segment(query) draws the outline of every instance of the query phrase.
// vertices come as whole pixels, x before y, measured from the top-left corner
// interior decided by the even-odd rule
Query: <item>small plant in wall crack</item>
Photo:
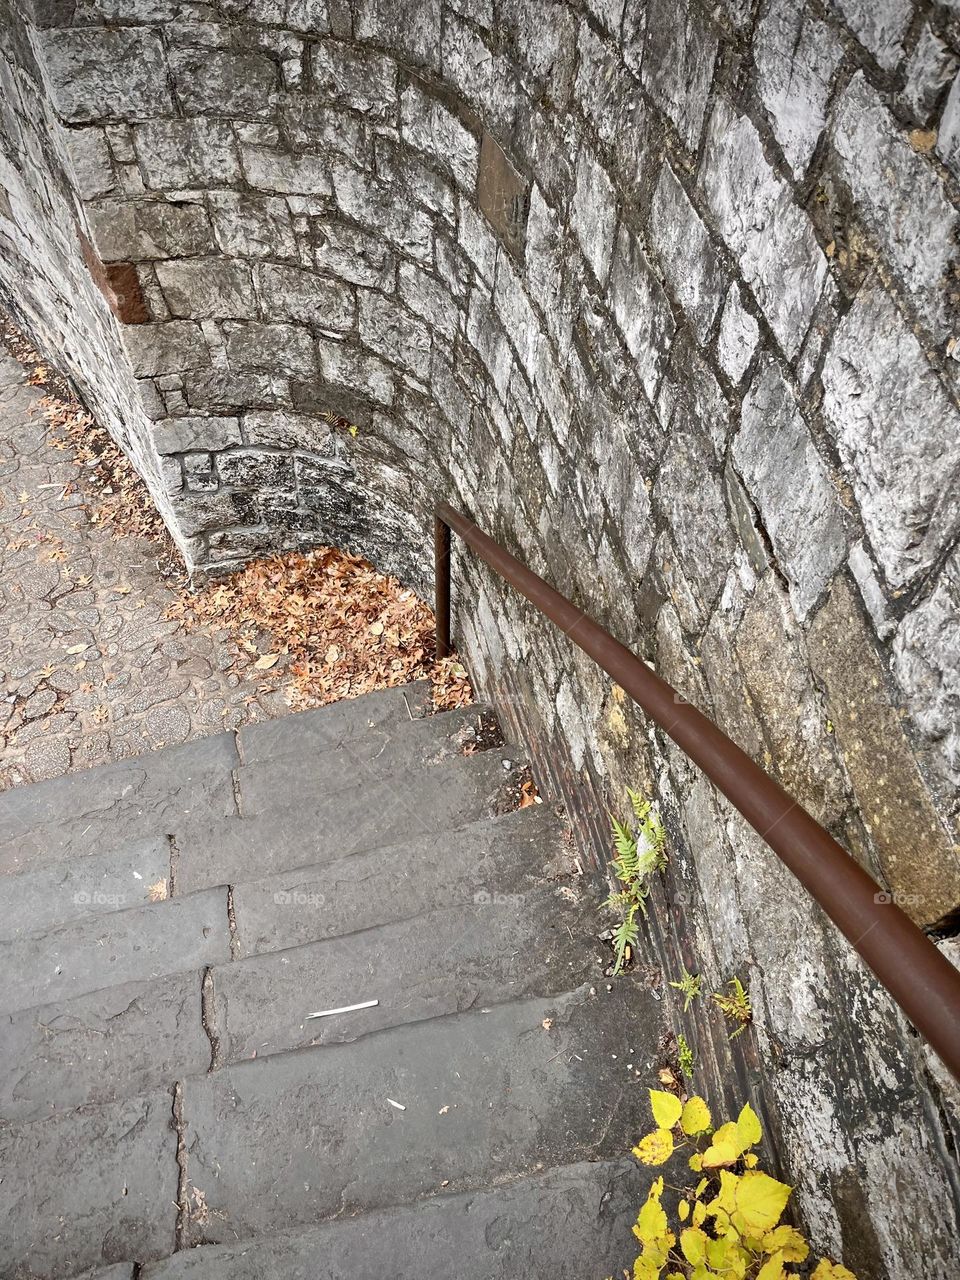
[[[677,1037],[677,1049],[679,1070],[687,1080],[692,1079],[694,1070],[695,1061],[693,1051],[684,1035],[680,1033]]]
[[[670,987],[679,990],[684,996],[683,1012],[687,1013],[693,1000],[701,996],[702,979],[699,974],[694,975],[689,973],[684,966],[682,975],[679,981],[673,981],[669,982]]]
[[[676,1230],[672,1230],[661,1200],[665,1184],[663,1176],[654,1181],[632,1229],[642,1248],[633,1266],[633,1280],[707,1280],[722,1276],[730,1280],[788,1280],[797,1275],[790,1264],[805,1264],[810,1251],[807,1241],[794,1227],[780,1222],[793,1188],[758,1169],[759,1157],[753,1149],[763,1137],[759,1119],[748,1103],[735,1120],[714,1128],[710,1110],[704,1099],[694,1096],[683,1100],[672,1093],[649,1090],[655,1128],[632,1151],[644,1165],[664,1165],[680,1147],[693,1148],[687,1164],[700,1177],[695,1187],[679,1189]],[[846,1267],[823,1259],[812,1273],[811,1280],[857,1280]]]
[[[646,898],[649,892],[649,878],[666,865],[665,834],[659,815],[651,804],[634,791],[627,790],[633,814],[626,824],[611,816],[615,856],[610,864],[621,887],[608,897],[604,905],[618,912],[621,919],[613,931],[612,940],[615,956],[613,974],[620,973],[631,958],[639,937],[639,915],[646,915]]]
[[[740,980],[735,976],[726,985],[730,990],[729,994],[713,993],[712,998],[727,1019],[736,1025],[729,1038],[731,1041],[741,1034],[752,1020],[752,1006],[749,994],[744,988]]]

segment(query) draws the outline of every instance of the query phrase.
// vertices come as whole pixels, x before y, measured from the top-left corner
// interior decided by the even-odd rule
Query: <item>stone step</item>
[[[139,824],[143,815],[189,813],[201,804],[210,802],[219,782],[231,780],[231,771],[240,764],[233,733],[220,734],[118,763],[81,771],[55,779],[5,791],[0,796],[0,872],[17,870],[30,861],[25,854],[17,859],[17,842],[46,826],[68,820],[73,824],[110,822],[114,829],[125,829],[133,835],[131,823]],[[232,798],[225,813],[233,812]]]
[[[276,753],[268,760],[244,765],[236,771],[241,816],[248,817],[277,809],[279,795],[284,801],[345,788],[359,780],[381,779],[399,771],[425,767],[463,756],[465,747],[476,741],[476,728],[486,708],[472,706],[425,718],[392,722],[374,727],[356,739],[340,741],[324,749],[296,747],[303,735],[293,733],[290,741],[275,739]]]
[[[191,1215],[186,1234],[191,1244],[232,1242],[309,1225],[331,1217],[407,1203],[442,1191],[465,1192],[552,1166],[619,1155],[649,1121],[648,1083],[655,1066],[663,1010],[641,983],[630,975],[593,996],[586,987],[565,995],[524,1000],[386,1030],[349,1043],[274,1055],[183,1082],[182,1107],[188,1183],[202,1193],[203,1213]]]
[[[117,850],[91,855],[85,858],[5,876],[0,882],[0,941],[17,939],[80,918],[101,915],[149,902],[152,894],[169,889],[171,850],[167,837],[135,841]]]
[[[369,730],[422,717],[429,711],[430,681],[423,680],[392,688],[375,691],[357,698],[338,701],[327,706],[240,728],[237,734],[240,758],[245,765],[267,761],[279,755],[296,753],[312,755],[346,741],[364,737]]]
[[[75,921],[42,934],[0,943],[0,970],[5,974],[0,989],[0,1014],[23,1010],[133,981],[143,981],[228,960],[231,955],[227,893],[225,889],[212,889],[196,894]]]
[[[344,1043],[389,1027],[490,1006],[529,995],[559,994],[587,983],[601,984],[605,959],[593,936],[597,931],[596,903],[566,885],[501,896],[495,901],[441,908],[410,919],[211,968],[213,1018],[208,1014],[208,1027],[222,1062],[234,1062],[303,1047]],[[372,1001],[379,1004],[352,1013],[311,1019],[308,1014]]]
[[[203,1027],[202,1002],[203,971],[193,970],[146,981],[125,983],[69,999],[11,1013],[0,1018],[0,1121],[9,1123],[35,1120],[92,1103],[109,1103],[168,1086],[183,1075],[203,1073],[211,1064],[211,1043]]]
[[[519,768],[503,769],[503,759],[517,761],[517,753],[505,750],[452,759],[440,765],[401,770],[385,778],[359,781],[338,791],[310,796],[309,803],[291,804],[280,791],[275,809],[267,814],[192,824],[177,835],[178,883],[180,892],[191,892],[211,884],[233,883],[296,868],[329,863],[356,852],[364,852],[423,836],[433,836],[514,809],[518,800]]]
[[[106,1106],[86,1108],[29,1124],[0,1128],[0,1256],[3,1277],[34,1277],[57,1280],[107,1262],[158,1260],[174,1252],[178,1193],[177,1134],[173,1122],[172,1094],[164,1091]]]
[[[548,1276],[553,1280],[586,1280],[629,1273],[640,1248],[631,1229],[649,1186],[651,1174],[629,1159],[568,1165],[484,1191],[437,1196],[410,1206],[374,1211],[294,1233],[227,1245],[208,1245],[178,1253],[141,1271],[141,1280],[323,1280],[365,1280],[369,1277],[397,1277],[401,1280],[525,1280]]]
[[[355,931],[361,921],[368,928],[409,917],[429,909],[520,893],[546,881],[568,877],[575,871],[566,822],[546,805],[537,805],[451,830],[338,859],[322,866],[302,867],[233,886],[233,903],[238,926],[237,947],[240,955],[252,955]]]
[[[305,900],[277,905],[272,898],[283,877],[235,887],[234,910],[240,937],[258,940],[265,952],[282,946],[284,913],[290,914],[288,944],[310,942],[320,927],[329,937],[415,915],[440,907],[470,903],[477,892],[484,910],[496,910],[538,884],[561,877],[553,888],[568,884],[570,867],[562,841],[565,825],[543,805],[463,828],[448,848],[446,833],[311,869],[304,894],[324,893],[329,904],[320,914]],[[202,1002],[203,973],[197,970],[148,981],[127,983],[7,1015],[0,1023],[0,1121],[25,1121],[82,1105],[136,1095],[206,1069],[211,1060],[211,1042],[203,1027]],[[218,990],[246,962],[216,970]],[[531,974],[552,978],[535,954],[527,963]],[[298,1035],[303,1009],[279,1024]],[[212,1031],[214,981],[209,977],[207,1004]],[[589,909],[586,933],[595,932],[595,916]],[[268,1011],[259,1026],[276,1020]],[[228,1007],[227,1021],[231,1030],[235,1024]],[[350,957],[350,939],[341,957]],[[582,953],[587,961],[592,937]]]

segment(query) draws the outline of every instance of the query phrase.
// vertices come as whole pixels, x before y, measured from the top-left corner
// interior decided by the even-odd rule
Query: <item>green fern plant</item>
[[[729,1037],[731,1041],[739,1036],[746,1028],[752,1019],[752,1003],[748,992],[744,988],[738,977],[734,976],[726,985],[733,989],[731,994],[713,993],[712,998],[728,1020],[737,1024],[736,1028]]]
[[[615,854],[610,865],[622,888],[609,896],[604,905],[617,911],[621,917],[613,936],[615,959],[614,974],[622,971],[639,939],[638,914],[647,915],[646,899],[649,893],[649,877],[666,866],[665,832],[658,814],[651,804],[629,788],[627,794],[632,808],[632,821],[626,824],[611,814],[612,831]]]
[[[695,975],[689,973],[684,966],[682,975],[679,981],[673,981],[669,982],[670,987],[678,990],[684,995],[683,1013],[687,1012],[693,1000],[701,995],[702,979],[699,974]]]

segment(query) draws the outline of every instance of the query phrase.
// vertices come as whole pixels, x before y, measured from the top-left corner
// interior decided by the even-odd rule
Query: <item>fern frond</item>
[[[639,927],[636,921],[636,905],[630,907],[624,918],[616,928],[613,941],[615,954],[614,974],[621,972],[624,966],[627,948],[635,949],[639,939]]]
[[[611,814],[611,819],[614,844],[618,857],[627,863],[636,857],[637,848],[636,842],[630,829]]]

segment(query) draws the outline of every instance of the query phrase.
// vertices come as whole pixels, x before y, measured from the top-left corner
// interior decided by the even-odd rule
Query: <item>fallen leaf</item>
[[[269,669],[275,666],[279,660],[280,655],[277,653],[262,655],[254,664],[254,668],[258,670],[264,670]]]

